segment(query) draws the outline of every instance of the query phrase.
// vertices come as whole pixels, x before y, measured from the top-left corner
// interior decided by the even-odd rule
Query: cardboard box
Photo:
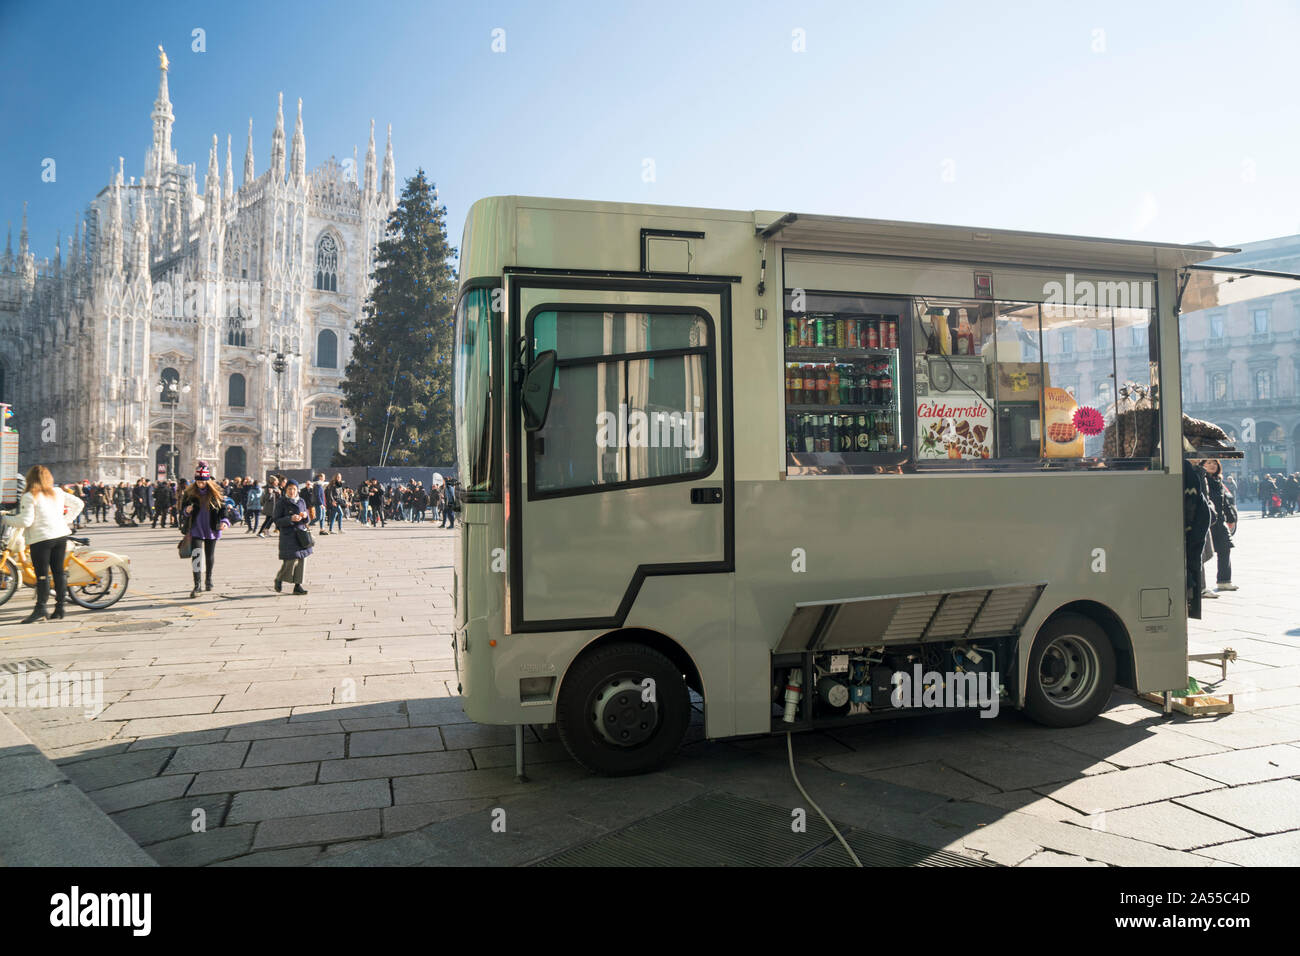
[[[1050,374],[1048,366],[1035,362],[1017,362],[1015,363],[1002,363],[990,366],[989,373],[991,384],[990,392],[1000,401],[1040,401],[1042,389],[1050,386]]]

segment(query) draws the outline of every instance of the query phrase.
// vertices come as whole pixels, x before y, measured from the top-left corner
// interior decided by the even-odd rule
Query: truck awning
[[[902,643],[947,642],[1018,635],[1038,602],[1047,582],[975,587],[796,603],[776,653],[833,650]]]
[[[1028,256],[1068,261],[1074,259],[1124,266],[1140,265],[1146,268],[1178,268],[1242,250],[1202,244],[1176,244],[1012,230],[823,215],[755,211],[755,233],[761,239],[779,238],[786,245],[832,248],[848,251],[885,252],[895,255],[920,254],[949,254],[971,260],[985,254],[992,260],[1027,260]]]

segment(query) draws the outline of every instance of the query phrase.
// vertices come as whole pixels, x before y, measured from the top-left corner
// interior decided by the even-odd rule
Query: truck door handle
[[[718,504],[722,503],[723,499],[722,489],[718,487],[697,487],[691,489],[691,504]]]

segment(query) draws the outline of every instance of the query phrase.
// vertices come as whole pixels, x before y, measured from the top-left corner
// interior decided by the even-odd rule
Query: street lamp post
[[[169,463],[168,480],[175,479],[177,453],[175,443],[175,416],[180,394],[191,392],[190,384],[180,385],[179,379],[171,379],[164,377],[155,385],[155,389],[160,395],[164,404],[169,404],[171,409],[170,416]]]
[[[288,368],[289,364],[288,360],[291,356],[296,357],[296,353],[287,353],[280,351],[262,353],[257,356],[258,364],[266,364],[269,358],[271,370],[276,373],[275,405],[275,434],[277,471],[282,471],[282,440],[283,430],[281,393],[283,389],[283,374]]]

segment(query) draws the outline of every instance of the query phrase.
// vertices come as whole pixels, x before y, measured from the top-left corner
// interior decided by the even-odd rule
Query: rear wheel
[[[20,573],[12,559],[6,558],[0,565],[0,606],[5,603],[16,593],[20,580]]]
[[[86,584],[68,587],[68,596],[77,604],[88,609],[104,609],[116,603],[125,594],[129,581],[129,575],[126,569],[120,566],[111,566],[100,572],[98,578]]]
[[[590,770],[609,776],[639,774],[658,768],[674,754],[684,737],[690,718],[690,696],[681,670],[660,652],[640,644],[616,643],[598,649],[579,659],[565,676],[557,704],[556,724],[559,735],[572,757]]]
[[[1032,719],[1047,726],[1068,727],[1084,724],[1099,714],[1108,701],[1115,682],[1116,666],[1113,649],[1107,636],[1095,621],[1079,614],[1063,614],[1048,621],[1039,631],[1029,657],[1026,696],[1024,710]]]

